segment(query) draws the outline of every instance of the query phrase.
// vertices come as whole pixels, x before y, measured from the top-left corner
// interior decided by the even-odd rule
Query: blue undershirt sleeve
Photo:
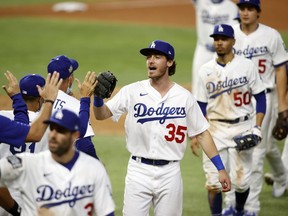
[[[264,113],[265,115],[266,111],[266,96],[265,91],[263,91],[257,94],[253,95],[256,101],[256,113]]]

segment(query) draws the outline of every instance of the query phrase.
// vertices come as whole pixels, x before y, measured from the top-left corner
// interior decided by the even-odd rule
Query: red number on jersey
[[[176,128],[177,127],[173,124],[171,123],[167,125],[166,128],[170,130],[168,130],[168,135],[166,135],[164,136],[167,141],[172,142],[174,139],[177,143],[181,144],[184,141],[185,137],[185,132],[187,129],[187,127],[186,126],[182,126],[180,125]]]
[[[240,107],[238,106],[242,106],[242,104],[246,105],[250,104],[251,100],[251,96],[250,92],[244,92],[246,93],[239,92],[235,92],[234,95],[234,102],[235,106]]]
[[[258,72],[260,73],[264,73],[266,70],[266,66],[265,62],[266,64],[266,59],[259,59],[258,66]]]
[[[83,208],[88,209],[87,214],[87,216],[92,216],[93,214],[93,208],[94,210],[93,206],[94,207],[93,203],[89,203]]]

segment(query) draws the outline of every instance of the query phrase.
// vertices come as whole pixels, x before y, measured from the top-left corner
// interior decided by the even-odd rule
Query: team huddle
[[[3,88],[12,101],[13,110],[0,110],[0,216],[36,215],[73,216],[85,215],[114,216],[115,208],[110,180],[93,144],[94,131],[90,123],[91,117],[101,121],[110,118],[116,122],[125,114],[126,147],[130,154],[127,169],[122,213],[126,216],[148,216],[152,206],[155,216],[181,216],[183,207],[183,188],[180,164],[189,141],[193,155],[198,156],[198,148],[201,146],[203,168],[206,179],[205,183],[211,215],[216,216],[258,216],[261,209],[259,197],[262,189],[264,159],[267,158],[272,170],[266,179],[273,187],[273,197],[282,197],[287,188],[288,151],[283,151],[283,157],[275,144],[275,140],[284,140],[288,132],[287,68],[288,62],[288,53],[280,34],[274,29],[258,22],[261,11],[260,0],[239,0],[236,4],[228,0],[192,0],[196,13],[196,23],[198,39],[193,61],[192,84],[192,93],[175,82],[170,77],[176,73],[176,52],[171,44],[162,40],[155,40],[139,52],[145,57],[147,78],[124,86],[111,98],[118,79],[109,70],[98,74],[89,71],[82,82],[73,76],[79,65],[78,61],[63,55],[55,56],[48,62],[46,80],[40,74],[29,74],[21,78],[19,82],[9,70],[5,74],[8,83]],[[81,99],[76,98],[72,91],[72,85],[76,80]],[[93,115],[90,116],[91,99],[93,107]],[[288,140],[283,148],[288,149]]]

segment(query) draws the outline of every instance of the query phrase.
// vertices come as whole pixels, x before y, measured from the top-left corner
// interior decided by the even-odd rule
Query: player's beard
[[[50,152],[60,157],[61,156],[67,153],[70,149],[72,144],[70,144],[74,142],[72,142],[72,138],[71,136],[69,137],[65,140],[62,141],[60,145],[59,143],[55,138],[51,138],[49,141],[49,143],[51,142],[52,143],[56,143],[57,145],[57,147],[55,147],[55,144],[51,145],[49,144],[49,147]]]

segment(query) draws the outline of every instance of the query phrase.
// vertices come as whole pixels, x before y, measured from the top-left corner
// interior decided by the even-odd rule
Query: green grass
[[[125,136],[107,136],[97,135],[94,139],[95,146],[97,150],[98,155],[108,171],[112,185],[113,193],[113,197],[116,204],[116,215],[122,215],[122,209],[124,189],[124,183],[129,154],[125,146]],[[201,159],[191,155],[192,154],[188,145],[187,147],[184,158],[181,162],[181,167],[184,187],[183,200],[183,216],[190,216],[194,215],[205,216],[209,216],[209,211],[207,199],[207,193],[204,187],[205,179],[202,167]],[[277,199],[272,197],[272,187],[268,186],[264,183],[260,198],[261,204],[261,214],[258,216],[286,216],[288,211],[288,196],[287,194],[283,197]],[[268,171],[267,162],[265,162],[265,172]],[[278,145],[282,148],[283,142]]]
[[[12,19],[0,19],[0,27],[1,31],[0,38],[0,81],[1,86],[5,81],[3,74],[6,70],[11,70],[18,78],[28,73],[38,73],[46,76],[46,68],[51,58],[57,55],[62,54],[75,58],[80,64],[79,68],[75,74],[81,80],[88,70],[99,72],[106,70],[110,70],[115,73],[119,81],[118,84],[120,86],[137,80],[146,78],[146,73],[145,58],[138,52],[141,48],[146,47],[155,39],[160,39],[169,41],[175,47],[176,53],[177,70],[174,76],[175,81],[182,83],[191,81],[191,64],[195,42],[195,33],[193,29],[183,28],[161,28],[154,26],[123,25],[110,23],[67,21],[51,20],[27,18],[14,18]]]

